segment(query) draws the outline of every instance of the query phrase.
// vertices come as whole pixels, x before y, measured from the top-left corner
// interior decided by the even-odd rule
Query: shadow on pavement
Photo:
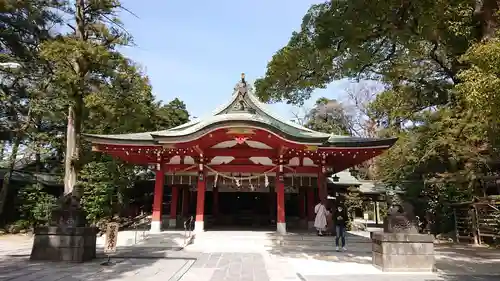
[[[330,269],[324,271],[331,273],[342,272],[342,275],[328,276],[312,276],[304,275],[305,280],[352,280],[360,276],[371,276],[376,280],[411,280],[445,280],[454,281],[477,280],[500,280],[500,250],[481,247],[475,247],[464,245],[435,245],[436,273],[401,274],[395,273],[386,273],[372,274],[377,270],[370,270],[372,262],[371,242],[368,233],[348,233],[346,238],[348,251],[344,252],[335,252],[335,237],[319,237],[309,233],[294,233],[283,236],[276,234],[268,234],[269,238],[273,241],[271,249],[267,252],[274,255],[299,261],[314,267],[313,261],[324,262],[330,262]],[[310,270],[304,270],[311,274]]]
[[[346,245],[348,250],[345,252],[341,251],[337,252],[335,248],[335,236],[318,236],[314,233],[306,232],[296,232],[285,235],[280,235],[276,233],[268,233],[269,238],[272,242],[271,249],[267,251],[271,254],[283,257],[314,260],[330,261],[340,263],[348,263],[371,264],[372,255],[371,250],[371,242],[370,238],[364,236],[348,233],[346,235]]]
[[[500,251],[496,249],[492,249],[480,247],[475,247],[467,245],[436,245],[435,251],[436,261],[436,267],[442,274],[451,276],[448,278],[456,278],[452,275],[469,275],[480,276],[495,275],[498,280],[500,280]]]
[[[456,281],[494,281],[499,280],[498,277],[485,275],[473,276],[464,275],[456,276],[444,276],[446,277],[421,274],[415,274],[411,275],[405,274],[381,274],[377,275],[355,274],[347,274],[343,275],[300,275],[299,280],[306,281],[350,281],[354,280],[387,281]]]
[[[101,265],[107,258],[102,249],[98,249],[98,258],[90,262],[83,263],[41,262],[28,260],[31,249],[30,243],[24,243],[22,248],[15,248],[14,243],[10,245],[0,245],[6,247],[0,247],[0,280],[35,280],[39,281],[66,280],[137,280],[154,276],[163,280],[179,280],[189,269],[197,259],[196,254],[186,255],[179,251],[184,246],[178,241],[184,241],[184,237],[179,233],[171,233],[166,232],[156,235],[152,235],[135,245],[118,247],[116,253],[111,258],[112,265],[108,266]],[[8,246],[12,247],[12,251],[8,251]]]

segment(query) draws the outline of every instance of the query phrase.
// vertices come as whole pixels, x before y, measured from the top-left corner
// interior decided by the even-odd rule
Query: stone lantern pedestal
[[[85,215],[78,203],[77,199],[73,197],[63,198],[62,204],[58,208],[53,211],[52,216],[51,226],[39,227],[35,229],[34,234],[35,236],[32,251],[30,256],[30,260],[58,261],[71,262],[82,262],[91,260],[96,257],[96,242],[97,228],[86,226]]]
[[[380,232],[372,234],[372,262],[375,267],[387,272],[433,272],[435,261],[434,254],[434,239],[432,235],[424,234],[392,233],[386,233]]]

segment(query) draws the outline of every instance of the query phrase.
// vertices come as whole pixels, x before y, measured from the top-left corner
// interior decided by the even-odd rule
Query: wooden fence
[[[484,200],[483,201],[471,202],[466,202],[457,204],[453,204],[455,224],[455,237],[457,242],[463,242],[476,244],[498,242],[500,239],[500,201]]]

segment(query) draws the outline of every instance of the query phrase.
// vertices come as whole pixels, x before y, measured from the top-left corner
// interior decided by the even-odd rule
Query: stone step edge
[[[330,237],[336,237],[331,235],[327,236],[318,236],[314,235],[308,236],[296,236],[292,235],[288,236],[275,236],[271,235],[267,236],[263,235],[216,235],[206,232],[200,232],[195,234],[200,237],[215,238],[221,239],[232,238],[242,238],[265,239],[270,239],[293,240],[318,240],[327,239]],[[348,238],[366,240],[372,240],[368,237],[360,236],[356,235],[347,235]]]
[[[330,239],[307,239],[303,240],[295,239],[281,239],[259,238],[248,238],[230,237],[226,238],[208,237],[198,236],[196,240],[213,241],[211,242],[220,241],[226,243],[229,241],[237,241],[241,242],[250,241],[255,241],[279,243],[328,243],[335,240],[335,237],[330,237]],[[347,236],[346,240],[351,242],[367,244],[371,243],[371,240],[359,239],[354,239]]]

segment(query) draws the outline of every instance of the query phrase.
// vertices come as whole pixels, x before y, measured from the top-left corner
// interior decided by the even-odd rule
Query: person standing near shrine
[[[348,218],[346,209],[342,206],[338,206],[335,210],[335,216],[334,214],[335,222],[336,237],[335,240],[336,247],[336,251],[339,251],[339,239],[341,239],[341,243],[342,249],[344,252],[346,249],[346,238],[345,240],[346,232],[347,220]]]
[[[331,207],[329,206],[325,209],[327,209],[326,214],[327,221],[326,234],[328,236],[333,236],[334,227],[333,220],[333,211]]]
[[[317,229],[318,233],[319,236],[323,236],[323,232],[326,231],[327,221],[326,217],[327,213],[327,211],[324,203],[323,200],[316,205],[314,210],[316,215],[314,223],[314,227]]]

